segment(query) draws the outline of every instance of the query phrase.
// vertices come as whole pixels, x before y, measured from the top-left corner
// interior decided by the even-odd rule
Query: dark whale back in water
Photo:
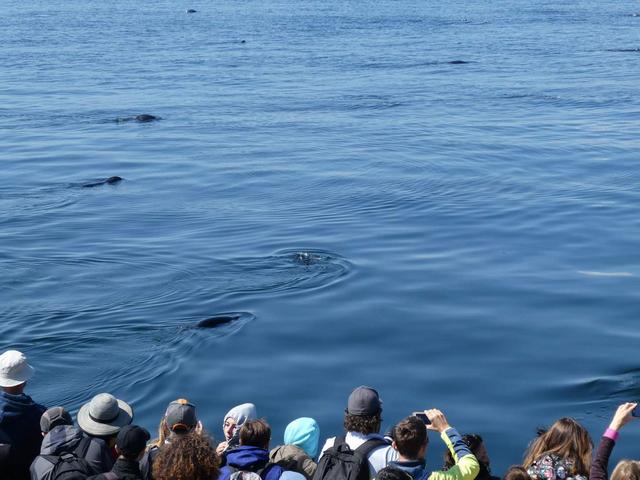
[[[199,321],[196,325],[196,327],[201,328],[214,328],[219,326],[228,324],[240,318],[240,315],[236,314],[231,315],[220,315],[212,317]]]
[[[454,61],[449,61],[448,63],[453,65],[457,65],[468,64],[469,62],[461,60],[452,60]]]
[[[141,114],[134,117],[134,120],[142,123],[151,122],[159,119],[160,118],[153,115],[147,114]]]
[[[85,188],[91,188],[107,184],[111,185],[116,184],[123,180],[123,178],[118,176],[113,176],[105,179],[93,182],[83,184],[82,187]]]
[[[192,14],[190,13],[195,13],[198,11],[194,9],[187,9],[186,12],[187,13]]]
[[[115,123],[122,123],[134,121],[140,123],[147,123],[159,120],[162,118],[160,117],[148,114],[139,114],[139,115],[127,117],[119,117],[115,119]]]

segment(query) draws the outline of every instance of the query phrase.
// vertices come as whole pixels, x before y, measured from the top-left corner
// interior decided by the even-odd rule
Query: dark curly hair
[[[158,456],[153,463],[153,476],[155,480],[215,480],[220,476],[219,463],[220,463],[211,440],[208,436],[194,432],[173,437],[170,443],[163,445]]]
[[[382,420],[380,412],[372,416],[358,415],[353,415],[345,412],[344,423],[344,427],[346,431],[357,432],[366,435],[379,432]]]
[[[483,461],[483,455],[480,455],[482,449],[484,446],[484,456],[488,462],[489,459],[482,438],[479,434],[466,434],[462,436],[462,441],[468,446],[470,450],[476,457],[479,464],[479,472],[476,477],[476,480],[491,480],[492,478],[490,464]],[[444,454],[444,461],[443,470],[447,470],[455,465],[455,460],[449,450],[446,450]]]

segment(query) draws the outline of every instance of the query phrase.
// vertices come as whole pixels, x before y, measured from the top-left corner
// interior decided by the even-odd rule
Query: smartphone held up
[[[412,415],[418,417],[425,425],[429,425],[432,423],[431,422],[428,417],[424,411],[415,411],[417,412],[413,412]]]

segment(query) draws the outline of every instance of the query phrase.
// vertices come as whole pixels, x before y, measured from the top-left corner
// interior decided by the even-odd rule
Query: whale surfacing
[[[81,188],[91,188],[104,185],[106,184],[111,185],[117,184],[123,180],[123,178],[118,176],[114,176],[104,179],[100,180],[83,184]]]
[[[196,325],[197,328],[214,328],[223,325],[229,324],[239,319],[241,315],[235,314],[233,315],[220,315],[212,317],[199,321]]]

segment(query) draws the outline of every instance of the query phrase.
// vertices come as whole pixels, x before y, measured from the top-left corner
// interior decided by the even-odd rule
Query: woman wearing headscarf
[[[255,405],[251,403],[245,403],[234,407],[225,415],[223,423],[223,432],[225,437],[225,441],[219,443],[216,449],[216,453],[222,457],[223,466],[225,462],[225,456],[227,452],[239,446],[239,431],[243,424],[248,420],[253,420],[257,419],[257,413]]]

